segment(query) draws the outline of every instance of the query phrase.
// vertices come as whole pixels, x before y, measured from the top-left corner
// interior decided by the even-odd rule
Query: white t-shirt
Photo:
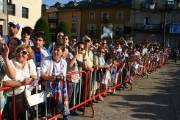
[[[56,76],[60,75],[62,73],[65,77],[67,70],[67,64],[66,60],[65,60],[62,58],[61,57],[59,61],[55,61],[51,59],[53,58],[47,58],[43,60],[41,66],[41,72],[46,73],[48,73],[48,76],[51,76],[53,74]]]
[[[147,48],[143,48],[142,51],[142,55],[144,55],[148,53],[148,49]]]
[[[35,63],[34,62],[31,58],[31,60],[28,60],[28,61],[23,68],[18,68],[17,66],[21,64],[15,60],[17,59],[13,59],[11,60],[10,61],[15,69],[16,70],[16,74],[15,81],[22,81],[20,82],[24,81],[25,78],[29,78],[31,76],[37,76]],[[21,93],[25,90],[25,86],[23,86],[25,85],[21,86],[17,88],[15,88],[15,95],[17,95]],[[10,90],[6,92],[8,96],[12,96],[13,95],[13,91],[11,90]],[[5,76],[3,81],[11,80],[7,75]],[[27,87],[29,86],[28,84]]]

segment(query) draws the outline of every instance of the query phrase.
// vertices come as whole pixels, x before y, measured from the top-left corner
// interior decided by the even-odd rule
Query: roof
[[[121,6],[131,6],[131,4],[132,0],[88,0],[90,1],[86,0],[85,0],[78,2],[74,1],[70,1],[69,3],[62,5],[62,4],[58,2],[53,6],[52,6],[49,8],[53,7],[53,8],[55,7],[59,9],[59,10],[72,9],[88,8],[93,8],[91,7],[95,8],[104,7]]]
[[[131,1],[133,0],[91,0],[91,2],[87,1],[82,1],[78,2],[78,6],[82,8],[83,7],[91,7],[89,6],[94,7],[108,7],[115,6],[119,5],[117,6],[122,5],[126,5],[130,6],[131,5]]]

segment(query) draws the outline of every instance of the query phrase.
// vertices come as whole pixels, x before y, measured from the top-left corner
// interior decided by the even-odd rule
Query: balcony
[[[51,20],[57,19],[57,14],[55,13],[49,13],[48,15],[48,19]]]
[[[162,25],[160,24],[153,24],[145,25],[142,23],[138,23],[134,26],[134,30],[140,31],[144,31],[149,32],[147,31],[152,32],[160,32],[162,29]]]

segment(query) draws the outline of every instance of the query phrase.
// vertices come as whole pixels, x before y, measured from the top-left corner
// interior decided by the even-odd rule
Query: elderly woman
[[[27,105],[25,92],[27,87],[28,87],[28,84],[32,84],[31,83],[35,78],[37,74],[35,64],[32,59],[32,52],[30,48],[28,46],[24,45],[21,45],[17,47],[15,54],[15,59],[14,57],[11,61],[13,65],[12,64],[12,68],[15,68],[16,74],[16,75],[15,79],[11,79],[7,76],[4,77],[4,85],[7,86],[13,87],[13,89],[6,92],[7,98],[7,102],[5,106],[5,110],[3,111],[3,115],[6,111],[7,113],[7,119],[12,120],[13,118],[13,114],[12,116],[13,110],[13,100],[12,102],[13,95],[13,91],[14,89],[14,92],[16,100],[16,112],[17,118],[15,119],[25,119],[25,112],[27,109]]]

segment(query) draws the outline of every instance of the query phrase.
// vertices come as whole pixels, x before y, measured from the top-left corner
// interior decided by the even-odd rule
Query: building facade
[[[154,42],[159,42],[163,45],[161,46],[169,46],[171,43],[171,47],[172,46],[180,44],[178,37],[180,35],[180,31],[175,33],[174,33],[171,31],[172,25],[176,24],[174,29],[176,28],[180,28],[178,24],[180,23],[179,2],[179,0],[134,0],[132,1],[131,18],[131,24],[133,29],[134,39],[134,40],[136,43],[141,42],[146,39],[148,39]]]
[[[69,3],[65,5],[63,4],[57,3],[53,6],[47,8],[42,11],[42,15],[48,22],[50,30],[50,33],[49,33],[53,40],[54,38],[55,40],[57,32],[59,32],[57,27],[60,22],[64,22],[66,23],[71,34],[71,37],[74,38],[80,38],[80,34],[81,18],[81,10],[76,6],[74,5],[77,3],[73,2],[69,2]]]
[[[14,21],[18,22],[21,26],[22,27],[29,26],[33,28],[34,28],[34,26],[36,22],[41,16],[41,7],[42,1],[40,0],[35,0],[37,1],[31,0],[8,0],[8,9],[7,8],[5,4],[6,2],[7,4],[6,0],[0,0],[1,3],[3,1],[5,6],[4,7],[5,10],[4,11],[8,10],[8,13],[9,14],[5,13],[6,19],[8,22],[13,21]],[[2,28],[4,31],[5,27],[6,29],[5,24],[3,24]],[[21,29],[20,30],[18,34],[18,37],[20,37]],[[3,33],[3,34],[7,34],[5,33],[7,32]]]
[[[7,8],[6,10],[7,6],[7,0],[0,0],[0,35],[8,34],[7,33],[7,18],[8,20],[7,15]]]
[[[110,39],[115,39],[119,37],[121,35],[125,33],[128,34],[130,34],[130,10],[131,0],[125,0],[127,1],[121,0],[95,0],[87,1],[89,0],[86,1],[79,4],[79,5],[82,12],[81,29],[81,36],[85,35],[86,34],[90,36],[95,39],[100,39],[104,32],[104,28],[108,28],[112,33],[112,36],[108,36],[113,38]]]
[[[55,34],[55,30],[57,25],[60,21],[65,21],[68,25],[72,37],[80,38],[85,35],[88,35],[95,39],[99,39],[103,33],[103,28],[105,27],[111,30],[113,34],[112,36],[117,38],[118,36],[122,34],[126,31],[127,33],[130,32],[126,29],[130,28],[130,10],[131,0],[125,0],[127,1],[121,0],[89,0],[85,1],[86,0],[77,3],[75,2],[70,2],[67,4],[63,6],[62,4],[58,3],[45,10],[43,10],[43,15],[48,21],[50,28],[51,35]],[[54,16],[51,19],[50,16]]]

